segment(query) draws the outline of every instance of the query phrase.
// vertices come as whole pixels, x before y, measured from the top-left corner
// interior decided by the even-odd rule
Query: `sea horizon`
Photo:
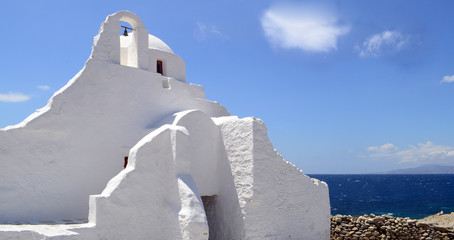
[[[357,216],[367,214],[383,215],[384,214],[396,217],[408,217],[414,219],[419,219],[441,212],[447,213],[454,212],[454,187],[454,174],[306,174],[309,176],[323,181],[327,183],[330,191],[331,215],[348,215]]]

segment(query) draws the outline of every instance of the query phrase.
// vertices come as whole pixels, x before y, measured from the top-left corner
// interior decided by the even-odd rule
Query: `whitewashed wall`
[[[161,119],[176,112],[189,109],[199,109],[212,117],[230,115],[220,104],[204,100],[203,89],[196,85],[189,84],[143,69],[123,66],[114,61],[92,56],[86,63],[84,68],[49,100],[48,104],[18,125],[5,128],[0,130],[0,223],[29,222],[87,218],[89,195],[100,193],[107,182],[123,168],[123,160],[130,150],[139,140],[150,132]],[[93,54],[109,52],[103,45],[96,45],[119,37],[119,27],[109,36],[102,27],[93,47]],[[126,14],[121,12],[107,18],[109,21],[123,19],[116,16]],[[163,88],[162,84],[163,78],[169,82],[169,88]],[[112,22],[104,22],[103,27],[107,28]],[[129,20],[135,16],[128,12]],[[119,45],[112,47],[120,50]],[[148,50],[147,43],[144,50]]]

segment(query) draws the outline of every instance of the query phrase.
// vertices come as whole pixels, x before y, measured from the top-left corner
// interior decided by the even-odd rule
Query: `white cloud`
[[[274,46],[286,49],[296,48],[304,51],[321,52],[327,52],[337,49],[337,42],[339,37],[349,32],[350,28],[347,26],[340,26],[334,14],[330,14],[327,9],[317,9],[312,6],[296,5],[276,5],[265,11],[261,19],[262,27],[269,42]]]
[[[397,150],[397,148],[394,144],[388,143],[385,144],[381,146],[372,146],[366,149],[369,151],[379,152],[383,153],[384,152],[388,152],[393,150]]]
[[[452,76],[444,76],[442,80],[441,79],[441,83],[449,83],[454,82],[454,75],[450,75]]]
[[[204,41],[207,37],[211,36],[210,35],[222,40],[227,40],[228,38],[219,31],[218,28],[212,25],[208,27],[203,23],[202,22],[198,22],[196,23],[197,27],[196,27],[193,32],[193,36],[195,40],[200,41]]]
[[[355,46],[355,49],[361,57],[378,57],[389,54],[394,54],[400,51],[409,45],[410,41],[410,35],[404,35],[396,31],[384,31],[384,32],[376,34],[369,38],[360,46]]]
[[[410,144],[407,149],[402,149],[402,150],[390,143],[385,144],[381,146],[374,146],[367,148],[368,153],[369,151],[368,157],[384,159],[398,160],[401,163],[409,163],[409,162],[421,164],[435,163],[442,164],[454,164],[454,146],[435,145],[429,141],[425,143],[420,143],[415,146]]]
[[[39,85],[36,87],[42,90],[48,90],[51,88],[49,86],[45,85]]]
[[[10,92],[6,94],[0,94],[0,101],[5,102],[23,102],[28,101],[31,97],[27,95],[25,95],[21,93],[16,93]]]
[[[211,26],[210,31],[211,34],[218,37],[219,38],[223,40],[225,40],[229,38],[227,37],[218,30],[215,26]]]
[[[194,39],[198,41],[202,41],[206,39],[206,27],[203,23],[199,22],[196,23],[197,27],[194,29],[193,34]]]

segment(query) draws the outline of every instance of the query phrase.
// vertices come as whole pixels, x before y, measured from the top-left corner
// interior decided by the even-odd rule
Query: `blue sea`
[[[331,213],[333,215],[339,214],[346,215],[360,215],[373,213],[377,215],[388,214],[397,217],[409,217],[415,219],[423,218],[441,211],[448,213],[454,212],[454,174],[409,175],[321,175],[309,174],[309,176],[324,181],[328,184],[330,193]]]

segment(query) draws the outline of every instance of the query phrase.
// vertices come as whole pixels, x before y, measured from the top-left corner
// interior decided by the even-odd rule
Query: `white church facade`
[[[240,119],[232,115],[219,103],[206,100],[202,86],[186,82],[185,63],[161,40],[149,34],[141,20],[130,11],[121,11],[107,17],[94,40],[92,52],[83,69],[61,89],[54,94],[46,106],[38,110],[19,124],[0,129],[0,239],[78,239],[82,240],[109,239],[153,239],[162,240],[217,239],[222,240],[261,239],[330,239],[330,208],[328,186],[323,182],[310,178],[292,164],[285,161],[273,147],[267,136],[265,123],[253,117]],[[120,36],[120,21],[128,22],[132,27],[127,36]]]

